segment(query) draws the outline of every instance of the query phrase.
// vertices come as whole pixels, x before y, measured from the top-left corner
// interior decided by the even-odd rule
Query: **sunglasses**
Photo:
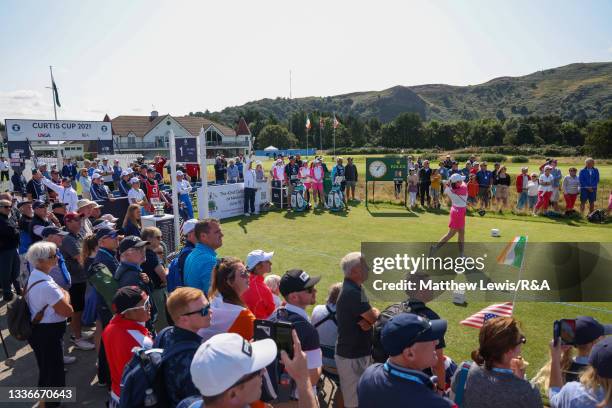
[[[517,347],[519,345],[526,344],[527,340],[526,337],[522,336],[521,336],[518,342],[517,344],[516,342]]]
[[[304,291],[310,294],[311,294],[315,291],[315,287],[309,287],[311,288],[304,289]]]
[[[57,258],[57,252],[55,252],[51,254],[48,257],[48,259],[53,259]]]
[[[150,299],[151,298],[147,297],[143,305],[130,308],[124,310],[121,314],[125,314],[127,312],[133,310],[138,310],[142,309],[145,310],[145,311],[150,309],[151,307]]]
[[[210,308],[210,304],[205,305],[202,309],[186,313],[182,314],[182,316],[187,316],[196,314],[200,314],[201,316],[205,317],[209,315]]]
[[[1,208],[12,208],[12,206],[3,205],[1,206],[0,207]]]

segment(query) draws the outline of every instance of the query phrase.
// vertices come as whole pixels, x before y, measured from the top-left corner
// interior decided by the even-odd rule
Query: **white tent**
[[[265,148],[264,147],[264,151],[278,151],[279,149],[271,145]]]

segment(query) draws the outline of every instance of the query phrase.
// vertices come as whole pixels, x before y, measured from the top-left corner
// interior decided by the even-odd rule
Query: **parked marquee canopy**
[[[271,145],[265,148],[264,147],[264,151],[278,151],[279,149]]]

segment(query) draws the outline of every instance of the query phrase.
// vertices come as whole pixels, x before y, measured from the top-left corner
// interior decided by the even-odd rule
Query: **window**
[[[128,145],[130,146],[134,146],[136,144],[135,141],[135,137],[133,135],[129,135],[128,138]]]
[[[214,145],[218,145],[222,144],[222,137],[219,133],[214,130],[213,130],[206,132],[206,140],[207,144]]]

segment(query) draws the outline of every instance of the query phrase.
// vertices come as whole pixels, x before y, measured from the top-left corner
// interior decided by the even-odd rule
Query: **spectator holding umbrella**
[[[584,214],[585,207],[587,200],[589,203],[589,214],[594,211],[598,184],[600,179],[600,177],[598,169],[594,167],[595,161],[591,158],[585,159],[585,167],[579,172],[580,190],[580,208],[581,214]]]

